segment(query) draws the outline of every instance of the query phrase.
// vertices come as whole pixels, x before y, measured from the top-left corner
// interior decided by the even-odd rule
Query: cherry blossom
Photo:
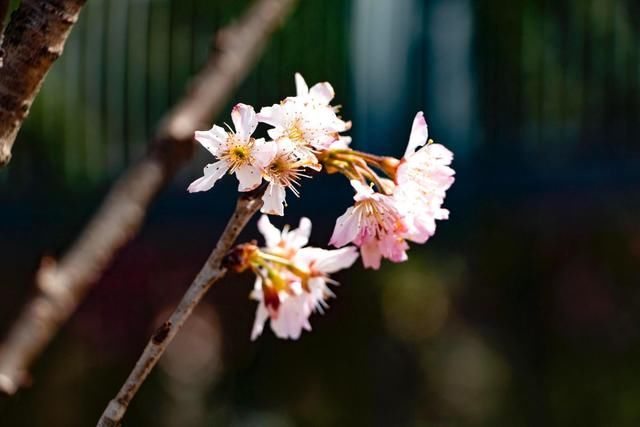
[[[298,340],[303,330],[311,330],[310,315],[327,309],[327,300],[334,295],[329,285],[336,284],[329,275],[351,266],[360,255],[365,268],[379,269],[383,258],[396,263],[406,261],[409,242],[424,243],[435,233],[437,220],[448,219],[449,211],[443,207],[446,192],[454,182],[455,171],[450,167],[454,155],[448,149],[429,140],[427,124],[421,111],[415,116],[406,150],[401,159],[354,150],[350,147],[351,137],[341,134],[352,126],[337,115],[338,107],[330,105],[335,95],[332,85],[324,81],[309,87],[301,74],[295,74],[296,93],[277,104],[261,108],[258,115],[250,105],[236,104],[231,115],[235,130],[214,126],[209,131],[197,131],[194,138],[216,157],[217,161],[206,166],[203,176],[189,185],[189,192],[209,190],[226,173],[235,174],[239,182],[238,191],[251,191],[265,181],[261,213],[284,216],[287,191],[299,196],[301,179],[310,177],[312,171],[323,171],[328,174],[339,173],[348,178],[355,192],[353,205],[338,218],[329,243],[338,249],[331,250],[307,246],[311,229],[311,221],[302,217],[298,228],[275,228],[264,214],[257,223],[266,245],[260,248],[254,243],[239,245],[227,257],[231,270],[239,272],[249,269],[257,275],[251,298],[258,302],[252,340],[261,335],[268,320],[276,337]],[[269,125],[268,133],[270,140],[252,138],[259,122]]]
[[[295,155],[301,160],[311,164],[316,163],[315,151],[329,148],[334,142],[339,141],[346,143],[348,139],[341,139],[339,133],[350,129],[352,123],[344,121],[337,116],[333,107],[329,105],[334,96],[333,88],[328,82],[318,83],[310,89],[300,74],[296,74],[297,95],[293,97],[288,97],[280,103],[267,107],[263,107],[257,117],[261,121],[274,127],[268,131],[269,136],[276,141],[286,139],[293,142]]]
[[[260,212],[274,215],[283,216],[286,203],[286,189],[289,189],[295,196],[299,196],[299,180],[304,177],[308,177],[304,171],[305,167],[309,167],[308,161],[300,160],[296,154],[294,145],[288,140],[280,140],[277,144],[277,149],[276,153],[269,164],[262,170],[265,180],[269,182],[262,199],[264,203]]]
[[[449,166],[453,158],[453,153],[440,144],[428,143],[428,134],[427,125],[422,112],[418,112],[414,120],[411,133],[405,154],[397,169],[396,178],[397,185],[394,191],[394,197],[401,208],[408,229],[404,237],[418,243],[423,243],[435,233],[435,220],[447,220],[450,212],[442,207],[447,190],[453,184],[455,171]]]
[[[238,191],[249,191],[259,186],[262,181],[262,169],[270,163],[276,154],[277,147],[274,141],[266,141],[262,138],[256,139],[251,137],[257,126],[258,122],[253,107],[243,104],[237,104],[233,109],[231,115],[235,131],[225,131],[222,127],[215,125],[208,131],[196,131],[195,139],[219,160],[204,167],[204,176],[194,181],[188,188],[189,192],[207,191],[213,187],[216,181],[227,173],[235,174],[239,182]]]
[[[363,263],[365,267],[376,269],[380,267],[381,258],[387,258],[395,262],[401,262],[407,259],[406,251],[409,247],[403,236],[407,229],[401,213],[396,205],[396,201],[393,197],[373,191],[373,189],[357,180],[351,180],[351,184],[356,191],[354,198],[355,204],[346,211],[337,221],[330,243],[339,248],[351,242],[360,247]]]
[[[307,245],[311,231],[311,221],[305,217],[301,217],[298,228],[291,230],[287,224],[281,231],[271,223],[267,215],[262,215],[258,222],[258,229],[265,239],[265,247],[271,252],[284,257],[290,259],[296,254],[298,250]]]
[[[287,226],[280,231],[270,223],[267,217],[262,216],[257,226],[265,238],[266,247],[254,253],[254,263],[259,266],[253,270],[258,274],[251,297],[258,302],[255,320],[251,336],[254,340],[262,334],[266,321],[270,320],[271,329],[277,337],[285,339],[298,339],[303,330],[311,331],[309,316],[315,312],[323,312],[328,306],[325,300],[335,296],[328,286],[329,283],[336,284],[328,275],[353,265],[358,256],[357,248],[351,246],[335,250],[328,250],[312,247],[304,247],[308,240],[312,223],[306,218],[301,219],[299,228],[290,231]]]

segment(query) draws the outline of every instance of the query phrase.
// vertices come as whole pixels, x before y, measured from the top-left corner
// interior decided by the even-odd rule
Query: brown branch
[[[249,220],[258,210],[262,205],[261,196],[267,186],[263,186],[258,190],[247,194],[239,198],[235,211],[228,223],[215,248],[194,280],[184,295],[178,306],[169,318],[152,336],[132,371],[114,399],[110,401],[98,423],[98,427],[110,427],[119,426],[129,404],[172,340],[188,318],[195,307],[214,283],[224,276],[226,269],[221,266],[223,257],[228,253],[239,234]]]
[[[12,15],[3,37],[0,51],[3,55],[0,71],[0,167],[6,165],[11,157],[11,150],[18,132],[23,123],[48,71],[55,60],[61,55],[66,40],[86,0],[22,0],[18,8]]]
[[[263,50],[271,33],[278,27],[295,4],[295,0],[257,0],[240,20],[221,32],[217,38],[218,53],[212,57],[195,79],[184,99],[175,106],[161,123],[147,156],[125,173],[117,182],[98,211],[68,252],[57,263],[49,259],[44,260],[36,278],[39,292],[26,306],[0,347],[0,391],[11,395],[28,380],[28,367],[55,335],[62,323],[68,319],[93,284],[98,279],[117,251],[136,234],[144,218],[148,206],[167,181],[173,177],[177,169],[191,157],[193,149],[193,131],[208,128],[210,118],[220,112],[232,92],[244,78]]]

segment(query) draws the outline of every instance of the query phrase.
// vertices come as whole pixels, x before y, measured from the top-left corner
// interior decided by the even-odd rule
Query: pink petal
[[[382,256],[378,246],[378,243],[374,241],[363,245],[360,247],[363,264],[365,268],[371,268],[375,270],[379,269],[381,264],[381,260]]]
[[[360,229],[358,221],[358,216],[354,213],[355,209],[353,206],[348,208],[346,212],[336,220],[336,224],[332,236],[330,240],[330,244],[336,247],[341,247],[355,239]]]
[[[418,148],[426,143],[428,139],[428,130],[426,121],[424,117],[423,112],[418,112],[415,117],[413,123],[411,132],[408,144],[405,152],[404,157],[407,157],[413,154]]]

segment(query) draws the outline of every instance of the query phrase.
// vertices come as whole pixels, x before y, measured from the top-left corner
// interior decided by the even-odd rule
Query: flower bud
[[[222,266],[235,272],[243,272],[249,267],[252,257],[258,249],[255,242],[238,245],[231,249],[225,256],[222,261]]]

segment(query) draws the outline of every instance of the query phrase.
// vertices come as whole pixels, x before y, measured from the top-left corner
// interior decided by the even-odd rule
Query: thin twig
[[[53,63],[62,53],[65,42],[86,0],[22,0],[18,8],[12,15],[9,23],[3,34],[0,50],[2,62],[0,69],[0,168],[9,162],[14,141],[24,121],[48,71]],[[9,2],[3,2],[2,6],[7,10]]]
[[[295,4],[295,0],[257,0],[240,20],[220,32],[216,42],[217,51],[193,81],[187,94],[167,115],[161,123],[147,155],[120,177],[98,211],[58,264],[52,259],[44,259],[36,277],[39,292],[29,302],[10,330],[5,340],[0,346],[0,391],[12,395],[24,384],[29,382],[28,368],[51,340],[64,322],[68,319],[114,257],[115,253],[137,233],[150,203],[180,166],[188,161],[193,151],[193,131],[210,126],[207,122],[223,108],[233,90],[239,85],[263,51],[270,36],[279,26]]]
[[[112,427],[119,426],[131,401],[170,343],[188,318],[195,307],[213,284],[217,281],[227,272],[221,265],[223,257],[228,253],[239,234],[250,219],[262,205],[261,197],[266,187],[262,186],[259,190],[241,196],[238,200],[235,211],[228,223],[217,244],[202,268],[184,295],[178,306],[169,318],[152,336],[129,376],[114,399],[110,401],[98,423],[98,427]]]

